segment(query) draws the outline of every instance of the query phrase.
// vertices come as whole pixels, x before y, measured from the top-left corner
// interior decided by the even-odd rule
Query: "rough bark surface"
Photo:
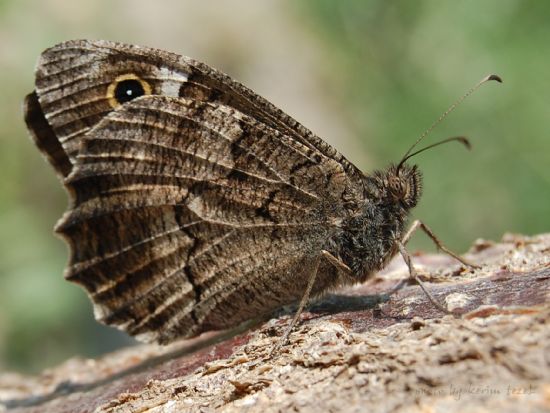
[[[506,235],[500,243],[478,240],[464,257],[483,266],[477,270],[466,269],[447,256],[422,254],[415,256],[414,263],[430,290],[455,316],[442,314],[430,303],[417,285],[410,285],[389,298],[379,295],[409,274],[401,259],[394,260],[386,270],[369,282],[321,299],[302,315],[302,322],[290,336],[289,342],[273,355],[269,354],[292,317],[292,312],[284,312],[268,321],[224,336],[209,334],[166,347],[142,345],[118,351],[96,360],[72,359],[35,377],[24,377],[15,373],[0,374],[0,411],[27,412],[176,412],[213,411],[236,412],[320,411],[421,412],[496,411],[500,412],[550,411],[550,233],[533,237]]]

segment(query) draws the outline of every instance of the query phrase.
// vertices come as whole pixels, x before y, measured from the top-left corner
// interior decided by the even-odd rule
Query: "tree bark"
[[[401,258],[394,259],[386,269],[367,283],[324,297],[309,307],[287,343],[274,355],[269,354],[292,317],[292,311],[283,312],[268,321],[216,336],[214,332],[169,346],[143,345],[121,350],[94,360],[72,359],[35,377],[24,377],[15,373],[0,375],[0,410],[19,412],[236,412],[323,411],[368,412],[550,411],[550,233],[532,237],[506,234],[500,243],[478,240],[464,257],[483,267],[471,271],[445,255],[416,254],[413,261],[431,293],[455,315],[445,315],[436,309],[417,285],[411,284],[390,297],[380,295],[409,274]]]

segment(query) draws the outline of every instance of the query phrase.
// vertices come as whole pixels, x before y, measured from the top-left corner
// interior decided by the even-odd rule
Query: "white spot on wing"
[[[162,95],[174,97],[178,97],[181,84],[188,81],[188,74],[181,72],[175,71],[169,68],[165,67],[161,67],[156,74],[157,79],[162,81],[161,92]]]

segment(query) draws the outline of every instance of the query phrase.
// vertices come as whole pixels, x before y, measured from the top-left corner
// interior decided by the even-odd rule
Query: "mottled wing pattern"
[[[35,91],[46,119],[73,164],[81,141],[87,132],[112,110],[105,92],[109,84],[119,75],[130,73],[136,74],[151,84],[153,95],[176,96],[205,101],[216,102],[233,107],[267,125],[286,134],[307,146],[339,162],[351,179],[360,180],[363,174],[337,151],[302,125],[269,102],[249,89],[218,70],[190,58],[161,50],[107,41],[72,40],[57,45],[43,52],[37,64]],[[38,147],[47,152],[50,143]],[[29,129],[34,129],[34,124],[28,122]],[[49,143],[48,133],[42,132]],[[52,151],[57,151],[57,147],[53,144]]]
[[[66,182],[75,199],[73,208],[57,227],[70,243],[72,252],[67,278],[85,286],[94,301],[98,320],[119,326],[145,340],[168,341],[178,336],[195,334],[199,331],[230,326],[300,298],[308,278],[300,275],[299,268],[307,267],[307,260],[314,258],[337,227],[337,220],[346,214],[339,207],[345,175],[338,163],[230,107],[180,98],[149,96],[140,98],[107,116],[89,133],[79,154],[75,169]],[[294,168],[306,160],[310,162],[309,168]]]
[[[39,147],[62,176],[74,202],[57,228],[71,246],[71,257],[66,276],[86,288],[94,304],[96,319],[116,326],[145,341],[169,342],[179,337],[195,335],[203,331],[229,327],[299,299],[305,290],[311,264],[355,206],[352,201],[362,189],[359,172],[331,147],[263,99],[226,76],[202,64],[166,52],[107,42],[75,41],[46,50],[38,66],[36,92],[27,97],[27,121]],[[134,72],[152,85],[152,93],[116,107],[110,105],[104,91],[117,75]],[[338,281],[320,277],[315,291],[321,291]]]

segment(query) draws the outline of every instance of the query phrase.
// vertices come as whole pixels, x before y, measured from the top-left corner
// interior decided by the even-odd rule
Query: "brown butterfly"
[[[412,155],[407,154],[398,165],[366,175],[320,138],[251,90],[205,64],[169,52],[112,42],[79,40],[64,42],[42,53],[36,69],[36,90],[25,98],[25,120],[35,142],[63,180],[71,197],[71,207],[55,228],[69,243],[71,252],[66,278],[84,286],[93,302],[95,316],[101,322],[118,327],[142,340],[164,343],[210,330],[227,328],[301,299],[300,311],[310,295],[317,296],[335,287],[366,281],[400,250],[415,273],[404,247],[415,228],[422,227],[437,240],[423,224],[417,221],[407,233],[404,228],[408,213],[417,203],[421,193],[421,175],[417,168],[404,163]]]

